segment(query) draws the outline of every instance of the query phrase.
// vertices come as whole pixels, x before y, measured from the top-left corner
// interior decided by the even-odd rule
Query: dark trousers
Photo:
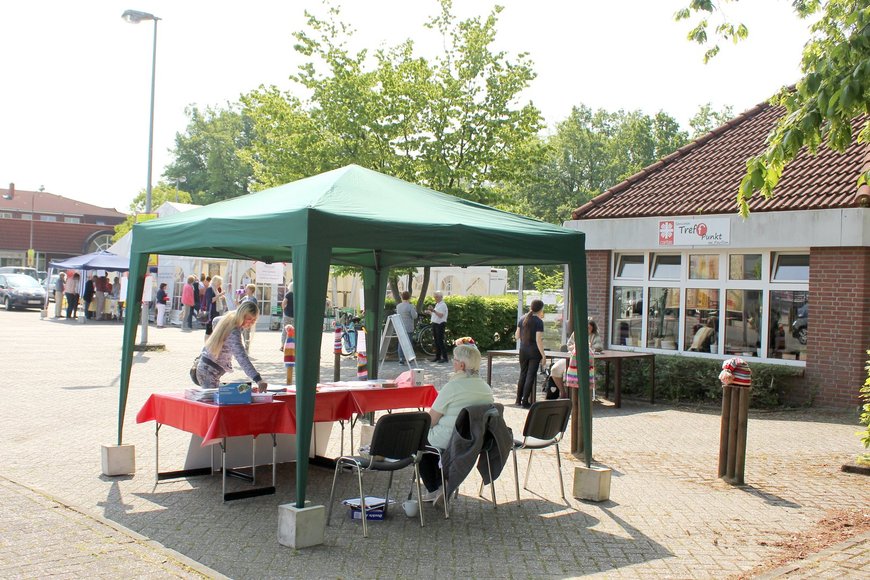
[[[447,352],[445,342],[445,336],[446,322],[442,323],[432,323],[434,343],[436,353],[436,359],[447,360]]]
[[[427,453],[422,455],[419,467],[420,477],[427,491],[431,492],[440,488],[442,484],[441,468],[439,466],[439,455]]]
[[[85,319],[89,319],[93,317],[93,314],[89,312],[89,306],[93,299],[89,299],[85,298],[84,301],[84,307]]]
[[[78,299],[79,295],[74,293],[65,293],[65,295],[67,302],[66,317],[69,318],[73,317],[77,315]]]
[[[524,406],[531,406],[531,397],[536,387],[537,375],[539,370],[541,358],[533,358],[520,351],[519,355],[520,367],[520,374],[517,386],[517,393],[516,404],[520,404]]]

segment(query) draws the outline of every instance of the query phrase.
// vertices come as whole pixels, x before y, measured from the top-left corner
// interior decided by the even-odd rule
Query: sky
[[[294,89],[289,77],[302,61],[294,51],[292,32],[305,29],[305,9],[323,16],[326,10],[320,0],[245,0],[95,0],[75,3],[64,0],[33,0],[0,3],[0,37],[5,47],[0,62],[0,184],[16,183],[16,189],[45,191],[103,207],[127,211],[134,196],[146,188],[153,23],[128,24],[120,16],[128,8],[158,15],[152,183],[156,185],[172,157],[175,135],[187,127],[186,106],[224,106],[261,85]],[[728,43],[711,63],[703,65],[703,48],[686,40],[689,22],[674,23],[673,14],[689,0],[502,0],[495,47],[512,55],[528,52],[538,76],[522,96],[540,109],[550,128],[567,116],[573,106],[669,113],[685,127],[700,105],[710,102],[716,110],[731,105],[735,115],[762,102],[782,86],[792,84],[799,78],[801,50],[808,37],[807,24],[797,19],[786,0],[756,0],[725,4],[728,18],[748,25],[751,38],[735,47]],[[440,51],[441,39],[422,24],[439,10],[437,0],[345,0],[341,4],[344,20],[354,25],[351,49],[392,46],[413,37],[419,54],[433,58]],[[460,17],[485,16],[495,3],[488,0],[454,0],[454,13]]]

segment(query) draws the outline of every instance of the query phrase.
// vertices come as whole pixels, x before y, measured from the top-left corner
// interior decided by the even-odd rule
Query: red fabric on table
[[[221,406],[189,400],[178,394],[152,394],[137,415],[137,424],[153,420],[202,437],[204,446],[214,443],[225,437],[252,435],[271,433],[295,434],[295,422],[286,405],[279,402]]]
[[[347,391],[337,391],[333,392],[317,392],[315,399],[314,422],[330,422],[350,419],[353,413],[352,401]],[[296,396],[294,392],[285,394],[275,395],[275,400],[284,403],[291,415],[295,434],[296,422]]]
[[[358,414],[362,414],[381,410],[430,407],[436,398],[438,393],[433,385],[374,389],[364,389],[347,391],[351,396],[353,403],[353,411]]]

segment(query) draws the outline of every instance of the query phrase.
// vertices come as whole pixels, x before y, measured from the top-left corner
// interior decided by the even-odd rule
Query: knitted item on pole
[[[286,384],[290,385],[293,381],[293,375],[295,364],[295,329],[292,325],[288,325],[285,327],[286,333],[286,337],[284,349],[284,362],[286,369]]]
[[[357,358],[358,363],[357,374],[359,380],[368,380],[367,358],[366,351],[366,337],[365,330],[360,329],[358,336],[357,353],[358,351]]]
[[[336,326],[334,334],[334,353],[340,355],[342,350],[342,343],[341,328],[338,326]]]

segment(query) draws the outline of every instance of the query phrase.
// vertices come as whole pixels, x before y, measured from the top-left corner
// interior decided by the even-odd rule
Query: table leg
[[[579,407],[579,388],[569,388],[569,396],[572,404],[571,427],[571,453],[577,455],[583,452],[584,445],[583,444]]]
[[[491,353],[487,352],[487,382],[491,387],[492,365],[493,357]]]
[[[608,358],[605,362],[605,398],[609,400],[610,388],[610,372],[611,362]]]
[[[653,355],[650,359],[650,376],[651,394],[650,403],[653,404],[655,403],[655,389],[656,385],[655,370],[655,356]]]
[[[615,367],[614,371],[615,375],[614,383],[615,389],[615,408],[621,408],[621,360],[617,358],[615,361]]]
[[[273,446],[272,453],[272,488],[276,487],[276,479],[277,457],[277,441],[276,434],[271,434]]]
[[[252,456],[251,467],[252,481],[252,485],[256,485],[256,444],[257,436],[252,436]]]

